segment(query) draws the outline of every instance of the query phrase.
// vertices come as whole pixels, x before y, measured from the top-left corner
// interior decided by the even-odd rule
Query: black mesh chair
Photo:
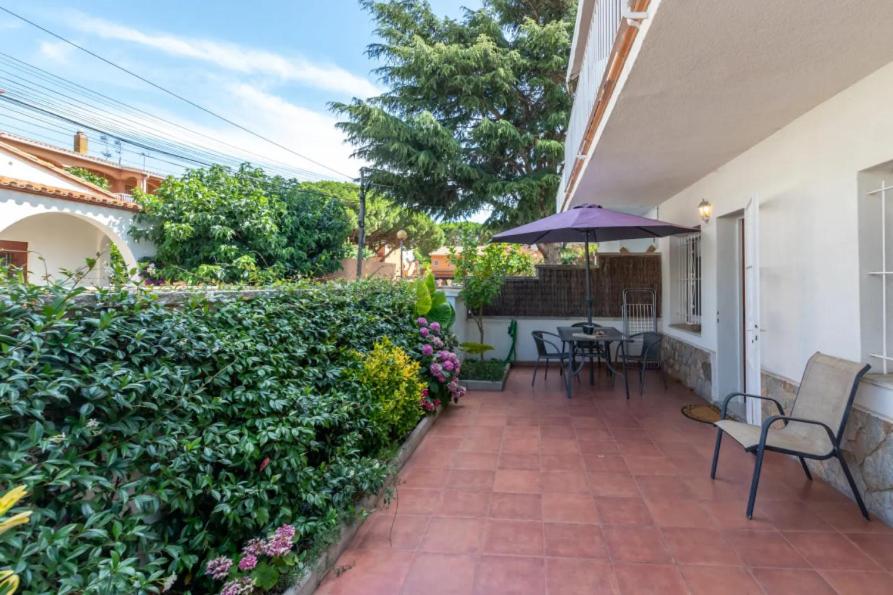
[[[569,356],[559,345],[561,344],[561,337],[557,334],[545,331],[534,331],[531,333],[537,349],[537,359],[531,383],[532,387],[535,383],[536,375],[541,362],[545,360],[545,379],[547,379],[550,361],[558,361],[560,373],[563,373],[565,362]]]
[[[578,348],[584,355],[590,359],[590,363],[594,359],[595,363],[599,363],[603,358],[609,365],[611,361],[610,343],[593,343],[586,347]],[[597,323],[579,322],[570,325],[575,328],[582,328],[586,332],[595,331],[593,330],[606,327]]]
[[[662,345],[663,335],[655,332],[644,332],[631,335],[629,338],[637,342],[641,341],[641,348],[638,353],[633,353],[626,356],[626,360],[628,364],[639,364],[640,388],[640,394],[644,394],[645,380],[645,372],[648,370],[654,370],[660,372],[665,390],[667,387],[667,379],[665,370],[662,364]]]

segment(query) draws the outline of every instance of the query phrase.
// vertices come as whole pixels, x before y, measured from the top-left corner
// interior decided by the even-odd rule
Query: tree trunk
[[[540,243],[536,246],[543,256],[544,264],[560,264],[560,254],[561,244],[555,243]]]
[[[477,320],[476,320],[478,328],[479,334],[479,342],[482,346],[484,343],[484,309],[483,305],[481,305],[478,312]],[[484,353],[482,350],[479,355],[482,362],[484,359]]]

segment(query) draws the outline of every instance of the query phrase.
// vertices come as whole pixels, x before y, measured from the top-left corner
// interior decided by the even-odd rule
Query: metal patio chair
[[[817,352],[808,361],[790,413],[786,416],[780,402],[770,397],[740,393],[731,393],[724,399],[721,410],[721,420],[716,422],[717,435],[711,469],[711,480],[715,478],[722,437],[725,432],[742,445],[746,451],[754,453],[756,457],[746,513],[748,519],[752,518],[764,454],[767,450],[797,456],[808,479],[813,479],[804,459],[823,460],[836,457],[840,464],[863,516],[868,519],[868,512],[842,453],[841,444],[858,385],[870,366],[841,359]],[[740,396],[772,401],[780,413],[767,418],[759,426],[726,419],[727,408],[731,399]],[[779,421],[784,423],[780,428],[775,425]]]
[[[570,356],[559,345],[562,341],[560,336],[554,333],[543,331],[532,331],[531,334],[535,343],[537,352],[537,359],[531,383],[532,387],[535,383],[536,376],[540,363],[544,360],[546,364],[544,377],[547,381],[550,361],[559,361],[559,366],[560,374],[563,374],[565,360]],[[557,342],[552,340],[551,338],[557,339]]]
[[[641,341],[641,348],[637,354],[626,355],[627,363],[639,364],[640,394],[644,394],[645,380],[645,372],[648,370],[654,370],[659,372],[661,376],[665,391],[668,385],[666,373],[662,363],[662,351],[663,335],[655,332],[641,332],[628,337],[637,342]]]

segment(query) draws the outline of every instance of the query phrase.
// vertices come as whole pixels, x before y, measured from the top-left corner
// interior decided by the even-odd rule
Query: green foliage
[[[492,236],[492,232],[487,227],[482,224],[470,221],[459,221],[455,222],[447,222],[440,225],[444,235],[444,245],[449,246],[458,246],[463,244],[467,238],[473,238],[476,245],[482,245],[487,243]]]
[[[425,276],[413,282],[416,297],[415,306],[415,315],[426,317],[429,321],[439,323],[445,331],[449,331],[455,320],[455,308],[448,302],[445,292],[437,289],[433,274],[429,271]]]
[[[372,163],[371,177],[395,202],[446,219],[464,218],[485,208],[492,210],[488,223],[495,227],[523,223],[553,213],[563,159],[563,144],[572,101],[564,86],[574,20],[575,0],[484,0],[481,9],[466,11],[461,20],[437,17],[426,0],[362,0],[376,22],[379,40],[369,46],[368,53],[383,65],[377,70],[390,89],[378,97],[331,105],[344,120],[338,124],[356,148],[355,155]]]
[[[367,246],[374,252],[386,246],[395,247],[400,244],[396,234],[401,229],[407,232],[407,237],[404,243],[405,248],[418,250],[421,255],[426,257],[432,251],[443,245],[444,235],[439,226],[425,213],[402,207],[378,192],[368,191],[366,199],[365,239]],[[359,186],[353,183],[329,181],[301,183],[302,188],[315,190],[338,197],[347,209],[351,219],[351,240],[356,244],[359,197]]]
[[[33,520],[0,543],[0,560],[23,579],[24,593],[132,593],[158,591],[164,581],[174,581],[174,592],[204,593],[211,583],[200,571],[205,561],[217,555],[233,555],[247,540],[285,522],[295,525],[297,550],[303,562],[326,542],[361,495],[381,489],[387,475],[385,455],[394,445],[383,440],[373,419],[377,412],[361,379],[361,364],[355,353],[369,353],[384,336],[396,347],[415,350],[419,335],[413,322],[413,298],[407,284],[365,281],[356,283],[288,286],[249,300],[233,297],[210,303],[199,293],[179,307],[168,307],[146,292],[112,288],[83,295],[84,290],[5,283],[0,290],[0,486],[26,485],[32,496]]]
[[[464,342],[460,344],[461,349],[466,353],[470,355],[480,355],[485,353],[494,349],[492,345],[482,343],[472,342]]]
[[[473,380],[494,381],[498,381],[502,380],[505,370],[506,363],[498,360],[469,360],[463,363],[463,378]]]
[[[456,251],[451,255],[456,266],[455,280],[462,285],[460,294],[475,322],[479,332],[479,343],[484,344],[483,308],[497,297],[507,276],[524,276],[533,274],[535,270],[531,255],[519,246],[512,244],[489,244],[478,248],[473,237],[468,237],[461,252]],[[483,352],[479,356],[483,360]]]
[[[375,344],[372,350],[363,359],[360,381],[363,387],[368,391],[370,400],[374,405],[370,418],[376,425],[383,440],[398,439],[405,436],[415,427],[422,415],[420,403],[426,386],[421,379],[421,370],[418,362],[412,359],[406,351],[393,345],[389,339],[385,338]]]
[[[131,233],[135,238],[152,240],[156,248],[157,274],[163,279],[205,283],[236,282],[257,284],[283,279],[323,275],[337,270],[344,255],[344,244],[350,230],[350,219],[340,201],[303,187],[298,181],[266,176],[262,170],[244,163],[236,172],[221,166],[191,170],[179,179],[168,177],[153,195],[137,191],[134,196],[143,209],[137,216]]]
[[[65,171],[107,191],[111,187],[108,179],[102,175],[94,172],[85,168],[77,167],[66,167]]]

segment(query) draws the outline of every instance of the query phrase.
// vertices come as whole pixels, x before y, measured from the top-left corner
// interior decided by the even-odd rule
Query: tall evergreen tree
[[[377,71],[389,89],[380,96],[348,103],[333,103],[331,107],[345,119],[338,126],[346,132],[357,156],[371,163],[370,180],[399,204],[448,220],[466,217],[485,208],[491,211],[488,225],[498,228],[520,224],[554,212],[571,98],[564,83],[573,25],[574,0],[484,0],[481,10],[467,10],[460,20],[437,17],[426,0],[362,0],[376,21],[379,41],[368,46],[368,54],[383,64]]]

